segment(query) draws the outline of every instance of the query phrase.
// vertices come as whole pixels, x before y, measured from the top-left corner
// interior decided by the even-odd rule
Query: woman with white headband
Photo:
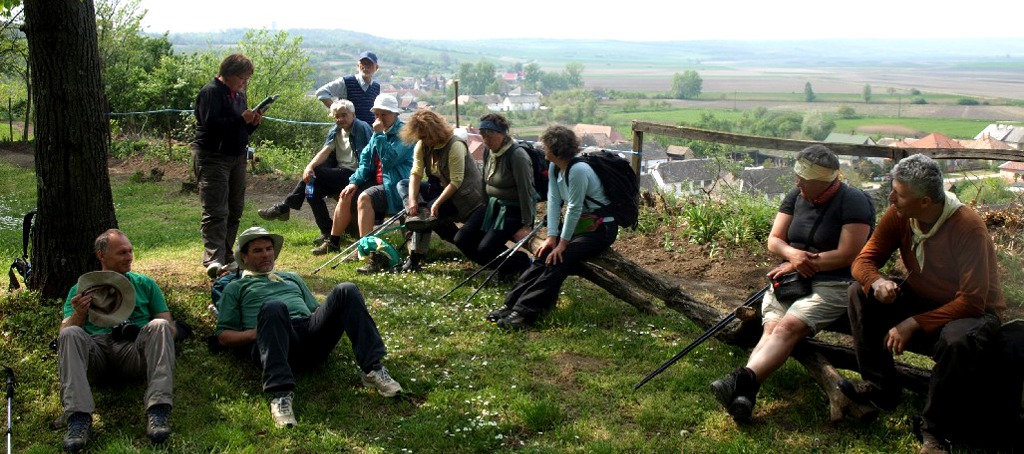
[[[798,342],[814,334],[847,313],[847,290],[852,280],[850,265],[866,242],[874,225],[875,211],[870,199],[864,192],[841,182],[838,158],[824,145],[813,145],[799,152],[795,163],[796,185],[783,200],[776,215],[767,244],[768,250],[783,261],[767,274],[774,284],[762,301],[763,333],[746,364],[711,384],[711,391],[734,419],[741,423],[749,421],[760,385],[770,374],[783,365]],[[802,280],[801,291],[784,293],[774,283],[789,280]]]

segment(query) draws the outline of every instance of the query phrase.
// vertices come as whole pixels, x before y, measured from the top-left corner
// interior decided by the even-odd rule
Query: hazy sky
[[[910,0],[863,0],[855,2],[836,2],[824,0],[739,1],[733,0],[631,0],[615,2],[595,2],[576,0],[519,0],[484,2],[476,1],[414,1],[402,0],[376,1],[272,0],[141,0],[141,7],[149,11],[143,22],[148,32],[197,32],[239,28],[338,28],[398,39],[572,38],[647,41],[725,39],[747,39],[764,40],[842,38],[1024,38],[1024,28],[1003,22],[1001,18],[1022,17],[1024,2],[983,0],[949,2]],[[359,17],[354,17],[354,10],[366,11]]]

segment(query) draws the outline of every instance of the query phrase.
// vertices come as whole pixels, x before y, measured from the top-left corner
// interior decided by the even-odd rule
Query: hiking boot
[[[865,404],[869,404],[883,410],[890,411],[895,410],[900,402],[901,396],[899,392],[888,392],[881,389],[872,383],[867,381],[856,383],[848,379],[842,379],[839,384],[838,387],[845,396],[856,403]]]
[[[319,244],[318,246],[311,249],[311,254],[315,256],[319,256],[324,255],[330,253],[336,253],[341,251],[340,246],[331,242],[330,239]]]
[[[425,217],[411,218],[406,221],[405,226],[408,230],[415,232],[421,232],[430,230],[436,227],[440,224],[440,219],[432,216],[427,216]]]
[[[950,447],[947,441],[941,437],[938,436],[927,430],[922,430],[921,434],[922,440],[922,446],[919,452],[921,454],[950,454]]]
[[[486,316],[488,322],[495,323],[511,314],[513,312],[512,308],[506,306],[490,311]]]
[[[401,270],[403,272],[418,272],[422,267],[422,261],[425,256],[424,254],[412,252],[409,256],[407,260],[403,264]]]
[[[357,268],[356,271],[361,274],[369,274],[376,273],[388,270],[390,261],[387,255],[382,253],[372,252],[367,259],[367,263],[361,267]]]
[[[283,203],[274,205],[268,208],[258,210],[258,215],[265,220],[276,220],[287,221],[290,216],[290,207]]]
[[[288,428],[293,427],[298,424],[293,411],[293,392],[287,392],[273,398],[270,402],[270,407],[273,419],[277,428]]]
[[[497,326],[508,331],[514,331],[526,329],[533,325],[533,320],[518,311],[512,310],[509,314],[496,322]]]
[[[314,238],[313,245],[315,246],[319,246],[329,239],[330,235],[328,234],[323,234],[315,239]]]
[[[756,395],[759,390],[759,385],[753,372],[744,366],[730,372],[727,376],[712,383],[709,387],[716,399],[738,423],[746,423],[750,421],[756,401]]]
[[[393,397],[402,391],[401,385],[389,375],[389,373],[385,367],[381,366],[380,369],[374,370],[362,376],[362,386],[369,388],[375,388],[379,394],[385,397]]]
[[[85,447],[91,433],[92,417],[90,413],[82,412],[75,412],[68,417],[67,425],[68,429],[64,439],[63,446],[64,450],[71,452],[77,452]]]
[[[211,280],[216,280],[221,274],[222,270],[225,266],[220,263],[221,262],[215,261],[209,264],[206,269],[206,273]]]
[[[169,424],[169,416],[171,409],[171,405],[167,404],[156,404],[147,409],[146,414],[147,423],[146,436],[154,443],[163,443],[171,434],[171,430]]]

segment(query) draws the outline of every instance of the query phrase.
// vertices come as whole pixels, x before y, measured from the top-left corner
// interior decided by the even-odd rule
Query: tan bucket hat
[[[128,319],[135,307],[135,289],[125,275],[112,271],[95,271],[81,275],[78,280],[77,294],[88,294],[92,296],[92,300],[88,313],[88,319],[92,324],[103,327],[112,327]]]
[[[283,235],[271,233],[263,227],[255,226],[247,229],[238,236],[235,247],[234,255],[240,269],[245,269],[245,265],[241,259],[241,251],[247,243],[255,239],[266,237],[270,238],[273,244],[274,248],[275,259],[279,257],[284,240]]]

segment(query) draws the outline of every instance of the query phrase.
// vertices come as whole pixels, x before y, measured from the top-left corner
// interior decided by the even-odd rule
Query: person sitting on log
[[[573,160],[579,152],[580,141],[572,130],[560,125],[548,127],[540,137],[545,149],[545,159],[549,161],[549,178],[547,209],[547,239],[536,249],[534,262],[519,278],[506,297],[504,306],[488,313],[486,318],[505,330],[517,330],[529,327],[556,305],[562,284],[568,276],[577,272],[585,261],[606,251],[617,238],[618,224],[613,216],[605,215],[600,208],[610,204],[600,180],[589,164]],[[560,214],[565,204],[565,215]]]
[[[853,263],[852,272],[856,282],[849,289],[849,308],[854,348],[863,382],[841,381],[839,387],[846,396],[857,403],[870,403],[884,410],[894,410],[901,399],[901,383],[896,370],[893,356],[908,350],[930,353],[935,362],[929,382],[927,398],[922,415],[922,453],[948,452],[947,437],[986,427],[978,427],[985,403],[978,404],[975,391],[993,383],[990,377],[972,381],[980,366],[983,350],[997,334],[1002,314],[1006,306],[999,279],[997,254],[985,223],[973,209],[962,205],[955,195],[943,190],[943,177],[937,162],[919,153],[903,159],[892,170],[892,189],[889,195],[890,206],[879,221],[878,229]],[[879,271],[898,249],[908,276],[900,283],[884,277]]]
[[[813,145],[798,153],[795,166],[796,186],[784,198],[775,217],[767,244],[768,251],[784,260],[767,274],[773,282],[792,280],[803,283],[804,295],[786,294],[778,287],[766,292],[762,302],[763,331],[745,366],[738,368],[710,385],[711,392],[737,422],[749,422],[759,389],[768,376],[784,364],[796,345],[842,317],[847,309],[847,289],[852,281],[850,265],[866,242],[874,225],[875,211],[869,197],[864,192],[839,181],[839,159],[825,146]]]

